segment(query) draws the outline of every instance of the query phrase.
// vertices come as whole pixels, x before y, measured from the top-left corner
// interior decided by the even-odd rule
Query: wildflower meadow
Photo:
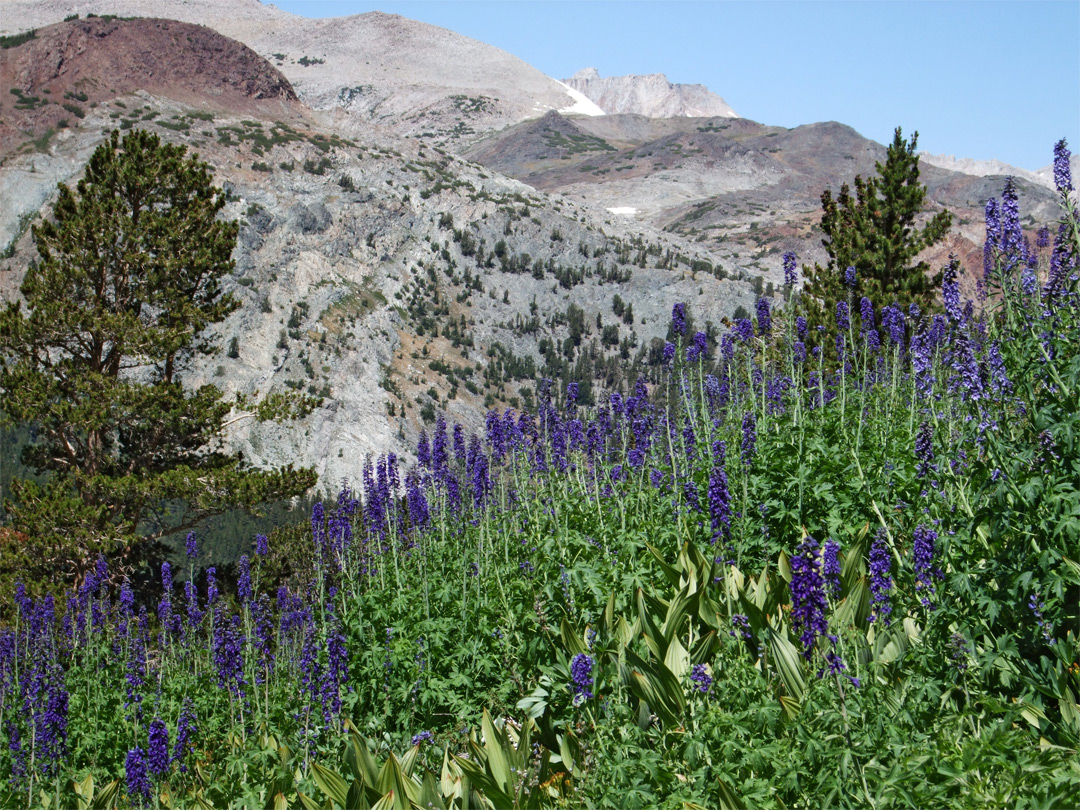
[[[800,315],[798,258],[784,255],[785,287],[725,333],[689,332],[687,307],[675,301],[663,365],[646,370],[632,389],[583,408],[575,384],[541,386],[537,412],[489,411],[483,436],[444,423],[421,435],[412,467],[389,454],[370,461],[364,476],[312,510],[309,525],[259,536],[228,580],[200,562],[199,537],[189,535],[184,561],[162,563],[150,583],[126,581],[106,559],[66,596],[35,599],[16,589],[11,623],[0,631],[0,798],[3,807],[284,808],[524,808],[1069,807],[1080,801],[1080,228],[1064,140],[1054,150],[1061,219],[1025,234],[1012,184],[986,206],[986,254],[975,301],[961,301],[956,262],[944,274],[940,312],[895,303],[875,310],[853,268],[827,322],[810,323]]]

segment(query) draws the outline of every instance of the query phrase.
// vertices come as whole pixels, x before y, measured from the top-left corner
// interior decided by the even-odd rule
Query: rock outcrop
[[[595,68],[585,68],[564,81],[570,87],[580,92],[595,103],[607,114],[632,113],[654,118],[693,117],[738,117],[734,110],[720,97],[701,84],[679,84],[669,82],[664,74],[632,75],[616,77],[601,77]]]

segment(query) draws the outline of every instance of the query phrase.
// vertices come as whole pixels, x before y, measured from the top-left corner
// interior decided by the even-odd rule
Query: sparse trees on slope
[[[314,485],[314,472],[289,468],[261,471],[246,468],[239,456],[224,451],[221,438],[232,407],[213,384],[186,389],[182,375],[192,358],[217,351],[207,329],[240,306],[220,285],[231,268],[238,225],[218,218],[226,200],[223,191],[213,186],[208,166],[147,132],[135,131],[120,140],[117,132],[95,151],[75,192],[61,183],[53,219],[32,230],[40,258],[28,268],[21,290],[26,306],[11,302],[0,314],[2,412],[8,421],[30,425],[35,437],[23,459],[41,478],[15,482],[15,502],[8,505],[14,524],[31,538],[24,547],[4,549],[5,567],[22,566],[26,577],[78,577],[100,552],[113,553],[225,509],[294,496]],[[314,406],[307,400],[260,416],[296,416]],[[166,506],[174,512],[171,520],[161,520]]]

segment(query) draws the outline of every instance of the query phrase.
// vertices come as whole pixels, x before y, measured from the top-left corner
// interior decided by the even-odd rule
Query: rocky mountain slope
[[[664,74],[633,75],[616,77],[601,77],[595,68],[585,68],[564,81],[566,85],[583,94],[607,114],[635,114],[653,118],[691,117],[696,118],[721,117],[738,117],[734,110],[720,97],[701,84],[672,84]]]
[[[543,118],[511,127],[489,136],[465,153],[470,159],[539,189],[631,219],[638,227],[653,227],[707,252],[716,266],[759,273],[777,285],[782,281],[776,256],[793,249],[806,264],[827,259],[816,227],[820,217],[820,195],[826,187],[838,191],[842,182],[851,183],[855,175],[873,176],[876,163],[885,159],[885,148],[835,121],[787,129],[734,118],[679,118],[653,119],[631,115],[608,115],[598,118],[569,118],[551,112]],[[945,170],[929,164],[922,166],[921,178],[929,189],[929,213],[946,207],[955,214],[952,237],[929,253],[930,263],[943,264],[950,253],[974,260],[967,263],[973,272],[981,271],[983,208],[988,197],[1001,195],[1003,176],[976,176]],[[1039,222],[1052,221],[1056,213],[1054,194],[1042,184],[1017,177],[1022,209]]]
[[[485,407],[530,405],[538,376],[578,376],[589,385],[621,385],[627,361],[648,356],[652,340],[664,337],[673,300],[688,300],[701,326],[754,306],[753,277],[716,277],[706,254],[662,235],[601,217],[569,200],[556,199],[416,139],[388,139],[383,130],[343,136],[331,117],[282,100],[262,109],[250,99],[235,112],[223,111],[196,77],[175,64],[164,67],[177,81],[170,87],[78,101],[84,112],[59,129],[53,121],[80,91],[81,70],[53,74],[46,87],[22,84],[0,87],[3,97],[36,97],[36,118],[21,119],[23,142],[0,150],[0,228],[6,260],[0,260],[0,288],[6,301],[16,297],[23,270],[35,254],[28,228],[36,216],[45,216],[56,182],[74,182],[90,153],[110,128],[145,128],[200,154],[233,198],[225,214],[242,221],[235,276],[226,285],[245,305],[217,328],[223,352],[188,371],[188,383],[214,382],[228,395],[298,389],[325,397],[323,406],[296,425],[267,425],[241,419],[234,427],[230,442],[255,464],[314,464],[327,488],[360,476],[367,455],[394,450],[407,457],[420,429],[440,413],[479,428]],[[0,51],[0,76],[14,82],[13,64],[33,64],[32,40]],[[179,24],[145,20],[90,20],[90,24],[170,32]],[[39,36],[69,42],[87,21],[77,19]],[[114,53],[126,39],[116,34],[91,39],[82,59],[91,64],[93,43],[109,43]],[[19,199],[46,205],[18,216],[7,204]],[[189,57],[184,49],[172,52],[177,63]]]

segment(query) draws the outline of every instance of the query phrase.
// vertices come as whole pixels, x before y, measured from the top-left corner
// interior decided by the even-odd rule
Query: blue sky
[[[379,10],[442,26],[506,50],[554,78],[564,78],[584,67],[596,67],[602,76],[662,72],[673,82],[702,83],[724,98],[740,115],[768,124],[790,126],[836,119],[885,144],[898,124],[908,133],[918,130],[920,150],[981,159],[998,159],[1022,168],[1036,169],[1051,163],[1053,142],[1065,136],[1074,152],[1080,148],[1080,4],[1079,0],[966,2],[892,0],[804,1],[606,0],[423,0],[368,2],[364,0],[276,0],[278,8],[308,17],[340,16]]]

